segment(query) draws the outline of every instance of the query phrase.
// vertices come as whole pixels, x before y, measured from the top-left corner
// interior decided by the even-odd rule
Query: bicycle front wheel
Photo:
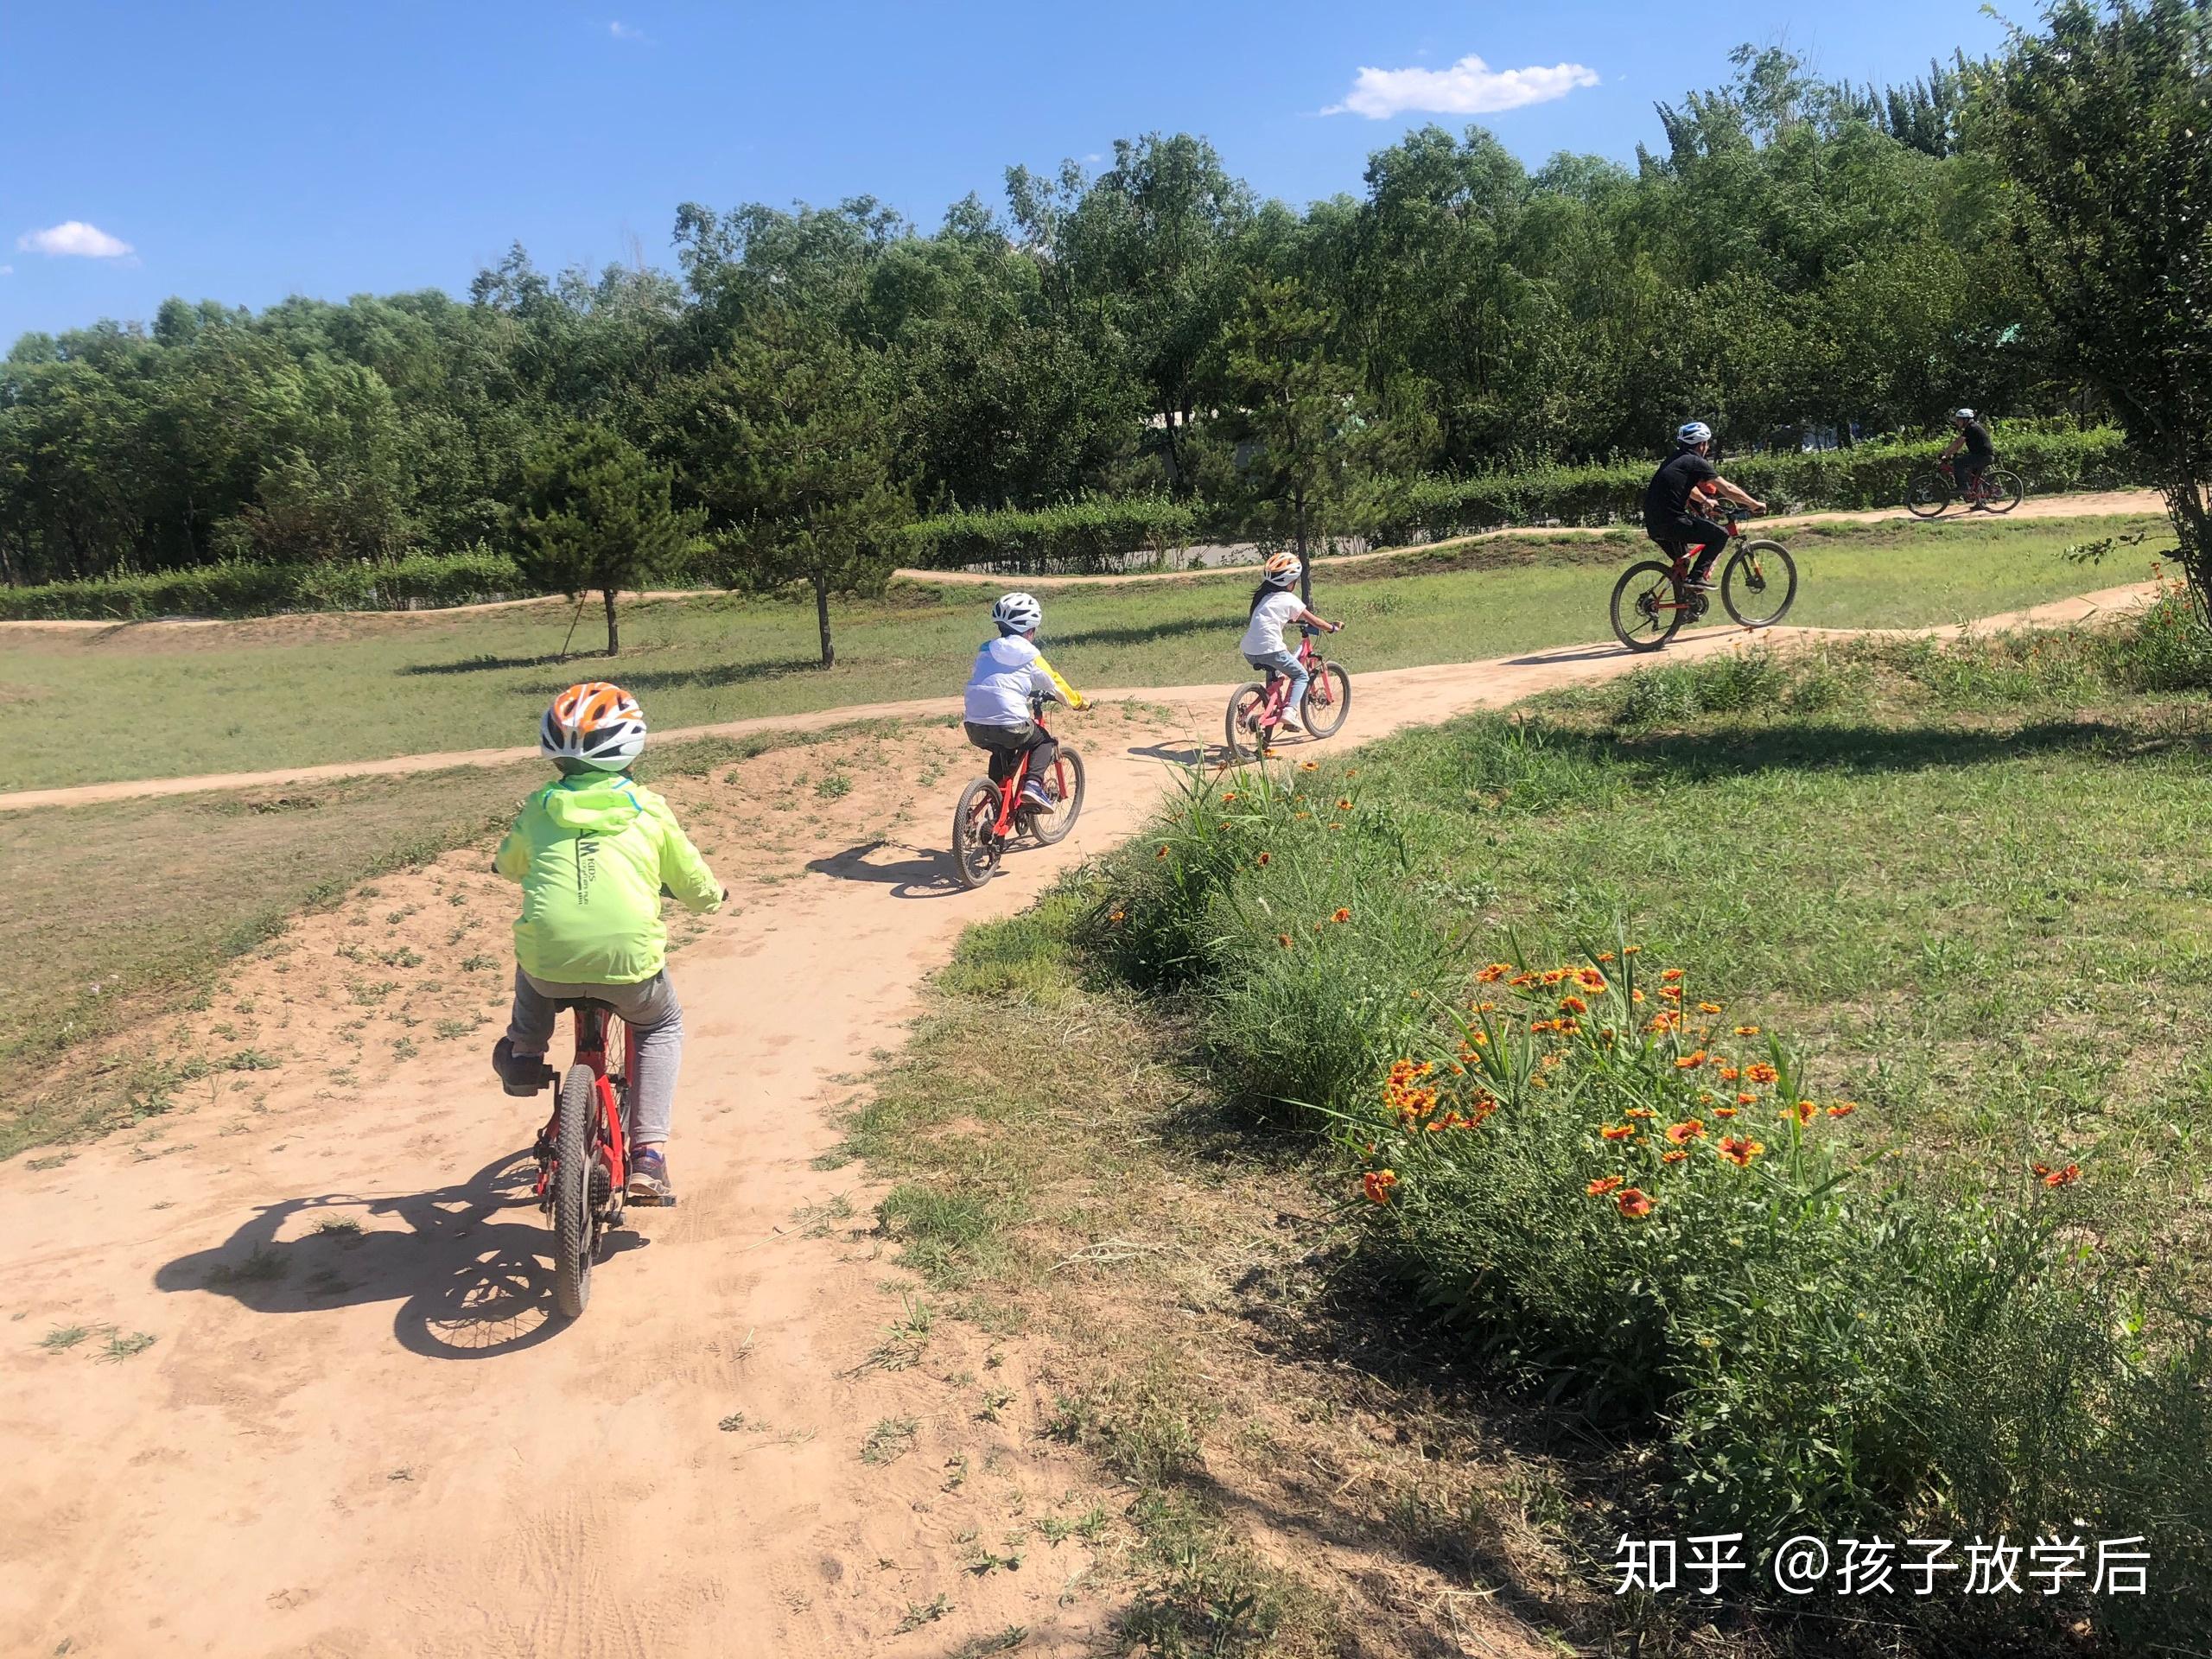
[[[994,874],[999,855],[995,830],[1001,802],[999,788],[988,779],[973,779],[960,796],[952,826],[952,854],[957,874],[963,887],[977,888]]]
[[[1940,474],[1930,473],[1915,476],[1908,485],[1904,504],[1913,516],[1926,518],[1939,516],[1949,505],[1952,493],[1948,484]]]
[[[1225,746],[1231,763],[1241,764],[1259,759],[1266,747],[1267,732],[1259,727],[1258,721],[1267,702],[1268,688],[1262,682],[1249,682],[1236,688],[1229,701],[1224,728]]]
[[[1073,828],[1084,802],[1084,774],[1083,761],[1079,753],[1062,746],[1056,755],[1054,766],[1042,779],[1046,793],[1057,802],[1052,812],[1037,811],[1031,816],[1031,831],[1040,845],[1052,845],[1062,840]]]
[[[1728,559],[1721,581],[1721,599],[1729,615],[1741,626],[1755,628],[1770,626],[1781,621],[1794,601],[1797,582],[1793,557],[1780,543],[1768,539],[1745,543]]]
[[[1323,661],[1314,671],[1301,707],[1303,721],[1308,733],[1319,739],[1335,735],[1347,719],[1352,693],[1347,671],[1333,661]]]
[[[1663,646],[1680,628],[1688,612],[1675,593],[1671,565],[1656,561],[1647,561],[1632,565],[1619,577],[1611,598],[1611,628],[1624,646],[1633,652],[1649,652]]]
[[[557,1313],[567,1320],[580,1318],[588,1304],[594,1248],[591,1188],[596,1148],[595,1123],[599,1102],[595,1077],[588,1066],[571,1065],[564,1076],[559,1097],[554,1166],[555,1299]]]
[[[1989,512],[1999,514],[2008,513],[2019,505],[2024,492],[2024,482],[2018,474],[2006,470],[1993,470],[1984,474],[1984,484],[1986,493],[1983,505]]]

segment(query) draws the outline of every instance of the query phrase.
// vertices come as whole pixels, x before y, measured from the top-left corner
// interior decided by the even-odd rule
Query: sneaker
[[[1717,585],[1710,572],[1694,572],[1685,579],[1683,585],[1686,590],[1695,592],[1712,592]]]
[[[674,1206],[676,1199],[664,1154],[658,1147],[643,1146],[631,1149],[626,1192],[629,1203],[644,1206]]]
[[[1034,778],[1024,780],[1020,794],[1019,807],[1049,812],[1056,810],[1057,804],[1046,794],[1041,783]]]
[[[513,1050],[510,1039],[503,1037],[496,1041],[491,1061],[507,1096],[526,1097],[536,1095],[555,1078],[553,1070],[545,1064],[542,1055],[518,1055]]]
[[[1295,734],[1303,733],[1305,729],[1296,712],[1286,706],[1276,722],[1276,730]]]

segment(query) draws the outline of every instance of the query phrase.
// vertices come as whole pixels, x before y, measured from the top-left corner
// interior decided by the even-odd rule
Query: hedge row
[[[166,616],[232,616],[288,611],[402,609],[447,606],[524,596],[531,591],[510,557],[479,550],[452,555],[413,554],[390,563],[349,562],[303,565],[276,565],[236,562],[99,580],[0,588],[0,617],[13,620],[135,620]]]
[[[1027,575],[1103,573],[1127,569],[1134,554],[1149,555],[1154,562],[1170,562],[1188,547],[1198,528],[1198,514],[1192,507],[1157,495],[1115,499],[1090,498],[1043,509],[957,513],[920,520],[906,531],[908,565],[926,569],[987,569]]]

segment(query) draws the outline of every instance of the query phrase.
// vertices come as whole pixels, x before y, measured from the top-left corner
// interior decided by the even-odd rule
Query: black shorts
[[[1671,552],[1678,550],[1715,555],[1726,546],[1729,538],[1726,528],[1717,522],[1685,513],[1670,523],[1647,521],[1647,536]]]

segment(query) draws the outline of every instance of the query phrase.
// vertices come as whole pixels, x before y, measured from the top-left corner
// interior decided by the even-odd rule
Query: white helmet
[[[1287,588],[1295,584],[1299,578],[1300,566],[1297,555],[1284,550],[1270,556],[1263,565],[1264,578],[1268,585],[1281,588]]]
[[[1711,429],[1705,422],[1694,420],[1681,425],[1675,435],[1676,442],[1684,446],[1692,446],[1710,442],[1713,435]]]
[[[541,721],[541,753],[550,760],[607,772],[624,772],[635,763],[645,745],[647,728],[639,704],[630,694],[611,683],[594,682],[575,684],[556,696]]]
[[[1004,632],[1026,632],[1040,626],[1042,612],[1040,603],[1029,593],[1018,591],[1004,594],[993,607],[992,620]]]
[[[1974,409],[1962,407],[1955,410],[1952,416],[1954,420],[1971,421],[1976,418]]]

